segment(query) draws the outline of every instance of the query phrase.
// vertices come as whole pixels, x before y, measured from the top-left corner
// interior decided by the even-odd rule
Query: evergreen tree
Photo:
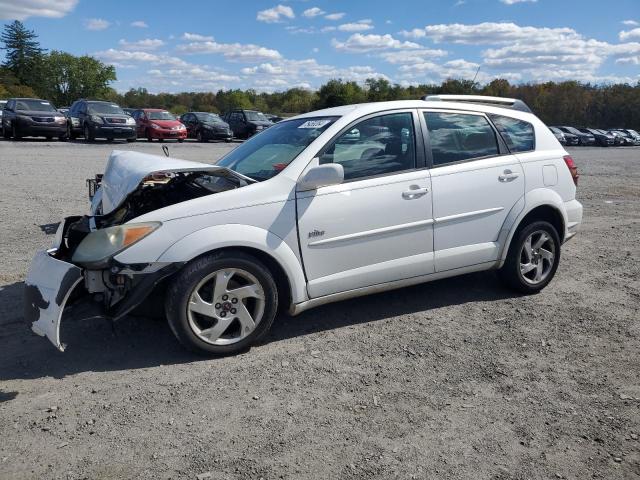
[[[32,86],[34,82],[33,75],[38,66],[42,56],[43,52],[37,39],[38,37],[35,32],[27,29],[21,22],[16,20],[13,23],[6,25],[0,37],[0,41],[3,45],[1,49],[6,51],[3,66],[11,72],[21,84],[25,85]]]

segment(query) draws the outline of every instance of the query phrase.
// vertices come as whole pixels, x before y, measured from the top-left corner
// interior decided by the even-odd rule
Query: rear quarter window
[[[535,133],[533,125],[529,122],[505,116],[493,114],[488,114],[489,117],[503,138],[511,152],[525,152],[535,150]]]

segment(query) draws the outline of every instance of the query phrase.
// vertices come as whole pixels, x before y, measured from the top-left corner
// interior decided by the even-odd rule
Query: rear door
[[[373,115],[350,126],[320,152],[319,163],[341,163],[345,172],[345,181],[340,184],[297,193],[297,203],[299,238],[308,284],[309,295],[313,298],[401,279],[433,273],[433,242],[430,170],[425,168],[423,143],[416,110],[406,110]],[[352,133],[356,129],[360,132],[357,136]]]
[[[525,184],[522,166],[516,157],[510,153],[496,130],[484,114],[456,111],[426,110],[421,113],[428,135],[433,193],[435,270],[438,272],[496,261],[499,253],[498,237],[506,217],[524,194]]]

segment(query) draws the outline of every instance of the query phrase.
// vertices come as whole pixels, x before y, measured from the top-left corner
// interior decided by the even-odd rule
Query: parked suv
[[[104,138],[108,140],[125,139],[129,142],[135,141],[137,137],[135,120],[127,114],[116,104],[111,102],[81,99],[73,103],[68,114],[67,128],[69,138],[74,139],[82,135],[87,141],[91,142],[98,138]]]
[[[252,110],[239,110],[241,109],[228,112],[222,118],[229,124],[234,136],[238,138],[248,138],[255,134],[260,132],[273,124],[263,113]]]
[[[142,109],[133,111],[131,115],[137,123],[137,136],[146,138],[149,142],[155,139],[162,141],[166,139],[174,139],[182,143],[187,136],[187,131],[184,125],[166,110],[158,109]]]
[[[5,139],[13,138],[17,140],[23,137],[28,136],[45,137],[49,139],[56,137],[61,140],[64,140],[66,136],[66,117],[55,109],[55,108],[49,101],[40,99],[28,98],[10,98],[6,103],[1,117],[2,129],[2,134]]]
[[[154,291],[162,293],[171,330],[186,347],[208,354],[233,354],[255,343],[268,332],[280,308],[295,314],[326,303],[472,272],[495,269],[507,285],[524,294],[536,293],[550,283],[558,267],[562,245],[576,234],[582,219],[582,205],[576,200],[577,166],[548,128],[519,101],[496,98],[442,95],[433,99],[349,105],[308,113],[278,123],[233,150],[214,165],[134,152],[116,151],[111,154],[88,216],[73,216],[62,220],[52,249],[36,253],[26,280],[25,315],[35,332],[48,338],[61,350],[60,325],[62,311],[73,305],[90,318],[101,315],[117,321]]]
[[[214,113],[204,112],[187,112],[180,117],[180,121],[186,126],[189,138],[194,138],[201,142],[206,142],[210,140],[223,140],[229,143],[233,138],[233,133],[229,125],[218,115]]]

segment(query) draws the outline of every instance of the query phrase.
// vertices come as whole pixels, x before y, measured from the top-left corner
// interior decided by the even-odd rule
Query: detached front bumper
[[[71,293],[82,280],[82,270],[77,266],[57,259],[52,256],[57,250],[53,249],[48,251],[43,250],[36,253],[31,265],[25,282],[24,305],[24,314],[25,320],[36,334],[47,337],[59,351],[64,351],[65,346],[60,342],[60,325],[63,311]]]

